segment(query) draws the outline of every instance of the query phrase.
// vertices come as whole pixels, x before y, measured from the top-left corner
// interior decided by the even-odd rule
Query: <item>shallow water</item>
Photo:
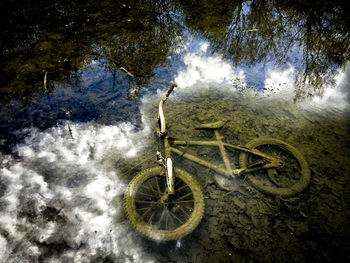
[[[277,3],[209,1],[194,5],[184,1],[167,1],[162,4],[152,1],[117,3],[106,1],[75,4],[62,1],[37,5],[20,1],[15,5],[8,1],[7,9],[14,11],[1,15],[6,25],[0,40],[1,52],[0,163],[0,262],[310,262],[349,261],[350,231],[349,218],[350,130],[349,97],[350,78],[347,12],[339,1],[326,2],[321,6]],[[170,80],[175,80],[178,86],[165,104],[168,131],[173,137],[185,139],[194,138],[202,140],[214,138],[210,132],[193,129],[200,124],[224,119],[229,120],[220,132],[229,143],[243,146],[257,137],[270,137],[285,141],[294,146],[303,154],[311,171],[311,183],[302,193],[286,198],[268,196],[258,191],[243,178],[236,180],[230,191],[223,190],[216,183],[218,174],[178,156],[174,156],[175,166],[185,170],[198,180],[205,196],[205,213],[199,226],[189,235],[173,242],[157,243],[144,238],[131,227],[122,207],[123,195],[130,180],[140,171],[157,165],[156,152],[161,146],[155,133],[158,103]],[[208,147],[184,147],[185,151],[220,164],[219,152]],[[299,76],[306,76],[305,81],[297,82]]]
[[[206,206],[203,220],[192,234],[180,240],[164,244],[157,244],[140,237],[131,227],[123,214],[121,205],[123,193],[129,180],[139,171],[157,165],[154,156],[158,146],[157,140],[153,133],[156,127],[154,117],[157,113],[157,100],[145,100],[142,110],[143,128],[137,129],[129,123],[114,125],[102,125],[94,122],[82,123],[69,122],[74,139],[69,136],[66,122],[44,131],[32,128],[26,131],[25,141],[17,145],[15,151],[17,158],[2,154],[2,203],[1,230],[2,238],[3,256],[11,261],[96,261],[165,262],[174,261],[190,262],[218,260],[224,262],[274,261],[300,261],[344,259],[348,257],[347,253],[349,229],[348,219],[349,215],[349,149],[343,146],[349,145],[349,116],[348,112],[306,110],[286,101],[282,102],[268,97],[248,97],[234,91],[213,87],[188,95],[187,91],[178,90],[166,105],[169,132],[175,137],[204,139],[212,138],[210,132],[194,130],[195,125],[225,118],[229,120],[221,132],[230,143],[240,145],[260,136],[277,138],[293,145],[305,156],[312,173],[311,183],[305,191],[291,198],[270,197],[259,192],[244,180],[238,180],[234,191],[228,192],[220,189],[214,182],[215,172],[177,157],[175,163],[193,175],[200,183],[205,195]],[[203,148],[193,150],[198,155],[208,154]]]
[[[267,196],[256,190],[245,181],[237,181],[237,187],[231,192],[223,191],[215,183],[213,172],[181,159],[180,164],[200,181],[206,196],[206,212],[202,222],[186,244],[186,248],[190,247],[193,251],[188,253],[192,261],[205,261],[218,260],[223,262],[252,260],[268,262],[281,261],[310,261],[315,260],[324,261],[348,258],[347,252],[349,227],[348,221],[349,177],[349,151],[344,145],[349,145],[349,117],[347,113],[338,113],[331,111],[322,113],[298,108],[293,104],[267,98],[244,98],[236,93],[210,90],[179,101],[169,102],[169,127],[174,133],[203,139],[214,135],[209,132],[194,131],[194,127],[200,123],[204,123],[225,118],[229,120],[221,132],[231,144],[244,145],[249,141],[258,137],[271,137],[285,141],[294,146],[305,156],[312,173],[311,183],[307,189],[294,197],[282,198]],[[205,150],[197,149],[196,154],[205,154]]]

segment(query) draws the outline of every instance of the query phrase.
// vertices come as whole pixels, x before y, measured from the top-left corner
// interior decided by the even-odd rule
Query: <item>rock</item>
[[[233,202],[236,206],[243,210],[246,208],[246,204],[238,199],[235,199]]]
[[[239,221],[243,226],[248,225],[251,223],[251,222],[248,216],[244,214],[240,214],[238,217]]]
[[[258,229],[260,229],[261,224],[260,222],[260,218],[258,216],[254,215],[252,217],[251,215],[251,220],[254,226]]]

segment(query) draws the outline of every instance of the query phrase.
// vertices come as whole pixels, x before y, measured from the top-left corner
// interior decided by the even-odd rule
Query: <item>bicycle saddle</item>
[[[202,124],[194,128],[197,129],[219,129],[223,127],[226,123],[229,120],[223,119],[221,120],[220,120],[216,122]]]

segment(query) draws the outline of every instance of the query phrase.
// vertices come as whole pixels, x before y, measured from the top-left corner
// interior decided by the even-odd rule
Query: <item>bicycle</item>
[[[160,166],[142,171],[135,176],[128,185],[123,202],[126,214],[134,228],[147,238],[157,241],[167,241],[179,239],[191,233],[198,225],[203,217],[204,209],[204,197],[199,183],[187,172],[179,168],[173,168],[171,152],[217,172],[230,180],[244,176],[255,188],[266,194],[285,197],[294,195],[304,190],[309,184],[311,175],[306,161],[301,153],[295,148],[287,143],[280,140],[268,138],[259,138],[252,141],[243,147],[225,143],[219,132],[228,121],[224,120],[200,125],[197,129],[213,130],[216,139],[207,141],[192,140],[188,141],[173,139],[166,131],[166,125],[163,107],[171,92],[177,86],[172,82],[160,101],[158,118],[159,130],[158,134],[164,145],[164,157],[158,150],[157,157]],[[207,146],[219,148],[224,167],[215,164],[193,155],[180,150],[175,146]],[[228,157],[227,150],[239,151],[239,167]]]

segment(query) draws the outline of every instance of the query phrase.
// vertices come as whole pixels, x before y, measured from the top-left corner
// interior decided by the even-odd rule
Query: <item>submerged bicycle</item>
[[[204,211],[204,197],[199,183],[187,172],[179,168],[174,168],[170,153],[174,153],[217,172],[227,181],[243,177],[256,188],[267,195],[291,196],[304,190],[310,182],[310,171],[304,158],[298,150],[285,142],[270,138],[259,138],[250,142],[244,147],[225,143],[219,131],[225,125],[226,119],[201,125],[195,129],[204,129],[213,131],[216,139],[207,141],[183,140],[177,140],[169,136],[166,130],[166,124],[163,105],[175,87],[175,83],[171,82],[170,86],[160,101],[158,118],[159,128],[159,136],[164,145],[164,153],[156,152],[159,166],[142,171],[135,176],[128,185],[123,201],[126,214],[134,228],[143,235],[153,240],[160,241],[176,240],[187,235],[193,231],[201,221]],[[193,155],[180,150],[175,146],[210,146],[219,148],[223,164],[219,166]],[[238,165],[229,158],[227,151],[238,152]]]

